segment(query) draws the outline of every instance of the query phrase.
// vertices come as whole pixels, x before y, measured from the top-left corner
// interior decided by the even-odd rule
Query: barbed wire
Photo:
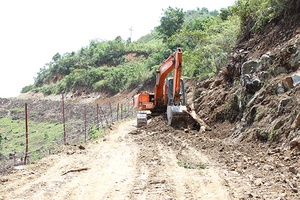
[[[0,98],[0,117],[11,118],[11,125],[1,125],[3,131],[10,128],[13,131],[12,123],[17,120],[18,123],[23,126],[22,133],[17,136],[22,142],[12,144],[12,140],[2,140],[0,150],[0,173],[5,172],[15,166],[33,162],[48,155],[57,153],[63,145],[76,145],[81,144],[93,139],[96,139],[102,135],[94,133],[103,130],[103,132],[115,122],[127,118],[132,118],[135,114],[131,102],[112,103],[102,104],[96,104],[78,103],[66,101],[62,98],[61,101],[41,100],[30,100],[26,99],[10,100]],[[4,146],[8,149],[12,149],[10,153],[2,154],[1,150]],[[56,126],[57,131],[53,133],[52,126]],[[25,123],[27,117],[29,122]],[[29,108],[25,109],[26,105]],[[64,114],[65,119],[62,118]]]

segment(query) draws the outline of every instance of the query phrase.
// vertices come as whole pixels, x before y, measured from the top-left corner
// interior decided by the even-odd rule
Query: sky
[[[125,40],[132,36],[132,42],[151,32],[154,28],[160,24],[160,19],[163,14],[163,9],[167,9],[169,6],[173,8],[181,8],[185,11],[205,7],[211,11],[216,9],[225,8],[234,4],[235,0],[154,0],[150,1],[138,0],[60,0],[2,0],[0,6],[0,97],[4,98],[11,97],[17,97],[23,87],[34,83],[34,79],[41,68],[51,61],[53,56],[57,53],[63,54],[67,52],[77,51],[82,47],[88,46],[89,42],[94,39],[103,40],[112,40],[119,36]]]

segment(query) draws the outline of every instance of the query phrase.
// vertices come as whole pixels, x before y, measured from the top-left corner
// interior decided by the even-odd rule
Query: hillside
[[[289,19],[284,19],[275,24],[269,25],[262,33],[253,35],[249,40],[242,42],[234,49],[232,57],[228,64],[216,78],[200,83],[196,90],[199,95],[194,98],[201,116],[207,118],[210,124],[221,123],[228,121],[234,124],[234,129],[230,134],[233,140],[239,142],[257,139],[263,142],[269,141],[283,143],[287,138],[290,142],[297,132],[298,120],[299,101],[298,97],[299,83],[299,38],[299,16],[297,15]],[[225,138],[230,135],[224,135]],[[205,106],[208,104],[212,106]]]
[[[0,182],[4,196],[0,199],[12,199],[33,196],[40,199],[46,199],[51,196],[58,195],[57,199],[80,199],[89,195],[91,199],[103,198],[150,199],[268,199],[298,199],[300,183],[300,137],[299,133],[300,117],[300,16],[297,12],[274,19],[262,30],[253,32],[240,40],[233,49],[227,64],[220,69],[216,76],[201,81],[195,78],[186,79],[186,86],[189,107],[193,104],[199,117],[213,129],[204,131],[197,126],[185,129],[174,128],[166,125],[166,117],[162,115],[152,118],[147,126],[137,129],[133,121],[115,125],[105,137],[86,145],[86,151],[74,146],[67,146],[57,155],[49,156],[33,165],[16,167],[12,173],[2,177]],[[120,103],[131,99],[132,95],[142,90],[149,90],[151,83],[128,89],[114,95],[92,99],[92,103]],[[33,180],[29,187],[21,186],[29,180]],[[78,96],[76,100],[86,100],[86,97]],[[71,169],[82,169],[75,173]],[[102,193],[94,188],[101,188]],[[60,188],[58,192],[52,188]]]
[[[195,84],[190,90],[192,94],[191,98],[194,103],[200,117],[206,121],[214,129],[210,132],[205,132],[213,141],[206,149],[229,168],[233,171],[248,178],[256,187],[256,192],[252,193],[247,198],[278,199],[297,199],[299,183],[299,144],[300,140],[299,135],[300,116],[299,109],[300,53],[300,16],[299,14],[280,20],[272,22],[265,30],[258,34],[253,34],[247,41],[243,41],[235,47],[228,65],[223,69],[217,77]],[[216,138],[220,139],[220,143],[216,142]]]
[[[233,15],[229,7],[221,11],[210,11],[206,8],[198,8],[194,10],[182,11],[184,9],[168,7],[161,18],[159,26],[155,27],[153,31],[142,37],[136,41],[131,42],[131,39],[125,40],[119,36],[114,39],[109,41],[93,39],[87,45],[76,51],[62,53],[56,53],[49,62],[44,64],[37,73],[33,84],[26,86],[22,89],[22,93],[31,92],[42,93],[46,96],[51,95],[61,95],[61,93],[66,93],[75,97],[87,94],[96,93],[101,96],[110,96],[116,94],[121,91],[140,87],[155,79],[155,71],[163,61],[179,47],[183,49],[185,53],[184,63],[186,67],[182,74],[186,77],[202,79],[213,76],[227,60],[231,49],[234,45],[239,31],[239,20],[237,15]]]

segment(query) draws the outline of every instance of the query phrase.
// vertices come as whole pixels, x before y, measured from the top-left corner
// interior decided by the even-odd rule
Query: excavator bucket
[[[168,125],[171,126],[184,126],[187,120],[188,115],[186,111],[187,110],[186,106],[181,106],[183,105],[177,106],[173,105],[171,106],[167,106],[167,113]]]

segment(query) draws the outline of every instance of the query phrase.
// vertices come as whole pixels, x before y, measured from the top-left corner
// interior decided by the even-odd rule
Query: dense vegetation
[[[233,6],[231,10],[239,17],[241,22],[240,26],[241,34],[240,32],[241,39],[249,39],[250,35],[258,31],[263,30],[266,25],[273,21],[278,21],[284,18],[291,16],[296,13],[299,13],[300,5],[300,0],[288,0],[290,1],[282,0],[237,0],[235,6]]]
[[[126,88],[135,87],[154,77],[155,71],[164,59],[165,59],[174,51],[176,47],[181,47],[184,52],[184,76],[194,78],[203,79],[214,76],[226,63],[229,57],[231,50],[239,39],[247,39],[248,36],[260,30],[268,23],[272,20],[283,16],[288,12],[296,12],[299,7],[299,0],[293,0],[289,1],[281,0],[237,0],[234,6],[228,8],[224,8],[219,11],[210,11],[206,8],[184,11],[179,8],[174,8],[170,7],[164,10],[164,14],[160,20],[160,25],[150,33],[142,37],[135,42],[131,42],[131,38],[124,40],[120,37],[115,38],[115,40],[107,41],[91,40],[88,46],[82,48],[75,52],[68,52],[62,55],[58,53],[53,56],[51,61],[41,68],[36,77],[33,85],[25,86],[21,92],[26,92],[31,90],[42,92],[47,95],[52,94],[57,94],[63,92],[103,92],[116,93]]]

